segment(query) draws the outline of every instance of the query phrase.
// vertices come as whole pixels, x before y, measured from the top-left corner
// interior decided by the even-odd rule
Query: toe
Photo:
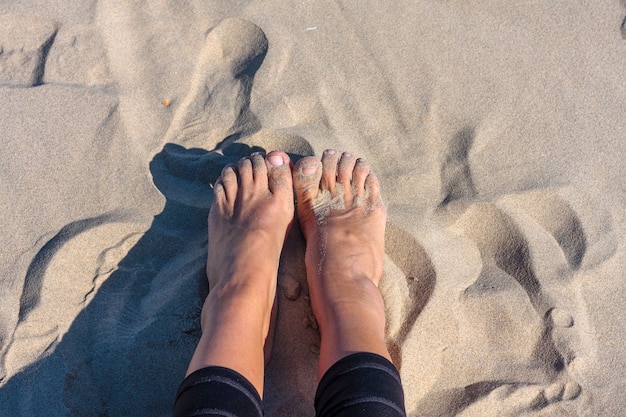
[[[227,199],[225,189],[220,177],[214,184],[213,190],[214,194],[213,202],[211,207],[211,211],[217,210],[218,213],[222,214],[231,215],[233,210],[230,210],[230,206]]]
[[[289,157],[286,153],[277,151],[271,151],[265,159],[268,172],[267,176],[268,180],[268,185],[271,193],[275,195],[280,195],[286,197],[289,202],[293,203],[293,188],[290,162],[291,162]]]
[[[352,177],[353,171],[356,163],[356,159],[351,153],[345,152],[341,155],[341,159],[339,161],[337,171],[337,182],[341,183],[345,187],[350,188]]]
[[[352,206],[353,201],[352,178],[353,172],[356,162],[356,157],[350,153],[344,152],[341,157],[338,164],[337,173],[337,182],[341,184],[343,189],[343,198],[346,205],[348,207]]]
[[[304,157],[295,164],[294,170],[293,181],[297,199],[299,205],[303,205],[310,201],[314,200],[318,194],[320,182],[322,174],[321,162],[316,157]]]
[[[365,182],[367,177],[370,172],[370,168],[366,161],[362,158],[357,158],[355,166],[352,175],[352,188],[356,198],[362,199],[365,195]]]
[[[373,172],[370,172],[367,176],[365,180],[365,197],[369,205],[373,207],[379,204],[382,204],[382,200],[380,192],[380,187],[379,180]]]
[[[329,149],[324,151],[321,162],[322,162],[322,176],[320,184],[320,189],[327,190],[331,192],[335,192],[335,188],[337,173],[337,165],[339,157],[338,153],[333,149]]]
[[[253,189],[254,179],[252,163],[249,157],[244,157],[239,160],[237,164],[237,171],[241,190],[247,190],[249,191]]]
[[[268,168],[263,155],[258,152],[254,152],[250,157],[252,168],[252,172],[255,185],[257,189],[268,189]]]
[[[237,174],[235,170],[235,166],[232,164],[227,164],[223,169],[219,181],[222,185],[225,193],[226,200],[231,207],[233,207],[235,202],[238,190],[238,185]]]

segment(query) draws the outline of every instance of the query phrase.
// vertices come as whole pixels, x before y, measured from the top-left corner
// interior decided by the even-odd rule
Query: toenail
[[[314,175],[317,171],[318,169],[318,165],[316,164],[312,164],[310,165],[305,165],[301,167],[301,173],[305,176],[310,176]]]
[[[333,149],[328,149],[324,151],[325,154],[329,155],[333,155],[337,152]]]
[[[272,165],[274,167],[279,167],[283,165],[285,161],[281,155],[272,155],[267,158],[267,159],[271,166]]]
[[[352,156],[352,154],[348,152],[345,152],[341,155],[345,158],[351,158]]]

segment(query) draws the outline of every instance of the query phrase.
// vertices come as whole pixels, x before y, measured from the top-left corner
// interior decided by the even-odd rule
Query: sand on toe
[[[320,379],[333,364],[352,353],[369,352],[391,359],[385,342],[385,308],[378,286],[383,272],[386,213],[377,178],[364,159],[345,152],[340,155],[335,149],[324,150],[321,161],[313,157],[306,157],[298,161],[294,168],[294,188],[297,200],[297,217],[306,242],[305,259],[307,283],[311,300],[311,307],[320,330],[321,343],[318,375]]]

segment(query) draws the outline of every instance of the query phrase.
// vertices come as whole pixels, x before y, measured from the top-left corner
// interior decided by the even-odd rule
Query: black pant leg
[[[213,366],[194,371],[181,384],[177,394],[172,417],[263,417],[262,401],[260,396],[254,387],[245,377],[233,370],[222,367]]]
[[[321,417],[405,417],[404,394],[398,371],[392,363],[385,358],[376,354],[363,352],[350,355],[335,363],[323,376],[318,387],[315,399],[316,416]]]

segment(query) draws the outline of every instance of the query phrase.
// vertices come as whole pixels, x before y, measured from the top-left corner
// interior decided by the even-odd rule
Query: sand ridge
[[[7,106],[0,122],[4,134],[0,186],[7,207],[0,216],[7,238],[0,275],[0,358],[2,365],[0,415],[169,415],[173,398],[199,335],[199,314],[206,288],[206,218],[212,199],[212,185],[224,166],[256,151],[285,150],[294,160],[333,147],[364,156],[380,178],[388,208],[385,272],[379,287],[386,302],[388,346],[403,379],[409,415],[444,416],[614,416],[624,411],[623,342],[624,198],[624,100],[623,7],[564,2],[546,7],[531,3],[508,5],[486,0],[462,4],[426,1],[397,3],[394,7],[355,2],[290,5],[288,18],[282,2],[246,4],[123,5],[107,0],[76,8],[66,19],[34,1],[0,7],[1,19],[10,30],[0,37],[0,92]],[[297,224],[288,235],[278,276],[278,310],[272,359],[266,372],[266,415],[311,415],[320,337],[310,309],[303,262],[305,246]]]

